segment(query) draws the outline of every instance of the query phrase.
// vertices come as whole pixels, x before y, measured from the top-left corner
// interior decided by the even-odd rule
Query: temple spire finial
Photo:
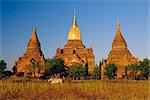
[[[36,25],[34,25],[31,37],[30,36],[31,41],[38,42],[39,44],[39,42],[36,31]]]
[[[34,25],[33,30],[33,32],[36,32],[36,25]]]
[[[74,16],[76,16],[76,10],[74,8]]]
[[[119,32],[120,34],[120,21],[118,19],[117,26],[117,34]]]
[[[36,31],[36,25],[34,25],[32,34],[31,38],[37,38]]]
[[[73,26],[74,28],[77,24],[76,19],[76,10],[74,8],[74,15]]]

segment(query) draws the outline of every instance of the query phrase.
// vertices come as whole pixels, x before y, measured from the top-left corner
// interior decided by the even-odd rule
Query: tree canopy
[[[96,69],[95,67],[93,74],[93,78],[96,79],[100,80],[101,79],[101,75],[100,68],[98,66]]]
[[[62,59],[58,59],[55,57],[51,58],[53,59],[47,59],[46,62],[45,66],[46,70],[45,72],[46,74],[47,75],[49,76],[52,75],[60,73],[58,74],[64,74],[66,70],[65,68],[64,61]]]
[[[135,80],[140,79],[148,79],[149,76],[150,78],[150,60],[146,59],[144,59],[144,60],[139,62],[139,64],[132,64],[127,66],[125,70],[126,70],[127,77],[131,79],[137,79]]]
[[[6,68],[6,64],[7,65],[5,61],[4,60],[0,60],[0,74],[3,73]]]
[[[5,76],[5,72],[4,74],[6,67],[7,69],[6,65],[7,65],[5,61],[4,60],[0,60],[0,79],[3,79],[1,78]]]
[[[149,76],[150,78],[150,60],[146,59],[145,59],[141,62],[140,63],[140,68],[142,77],[145,77],[143,78],[148,79]]]
[[[85,77],[86,75],[86,68],[81,64],[76,64],[73,66],[69,67],[68,73],[68,77],[73,78],[71,79],[76,79],[76,78],[80,79],[81,77]]]
[[[107,65],[106,66],[104,71],[104,75],[108,77],[109,79],[113,79],[116,75],[117,69],[117,65],[113,64],[109,64]]]
[[[38,76],[39,74],[39,69],[41,66],[40,67],[39,62],[37,62],[33,59],[31,60],[30,61],[30,65],[28,71],[29,69],[29,75],[31,75],[33,77],[40,77]],[[37,74],[38,74],[38,75],[37,76]]]

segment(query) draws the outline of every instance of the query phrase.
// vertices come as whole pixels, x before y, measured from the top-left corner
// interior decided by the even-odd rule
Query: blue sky
[[[37,33],[41,44],[41,48],[45,58],[49,58],[55,55],[55,50],[59,41],[61,48],[67,43],[67,38],[68,32],[72,24],[73,18],[73,10],[76,9],[77,18],[77,22],[81,32],[82,40],[86,47],[90,47],[91,43],[93,46],[95,57],[96,62],[102,59],[107,57],[111,49],[112,42],[115,36],[116,32],[116,25],[118,20],[120,20],[122,34],[126,41],[130,52],[141,60],[147,57],[150,52],[148,52],[149,44],[149,4],[148,0],[132,1],[125,0],[123,1],[105,1],[101,0],[93,1],[76,1],[78,2],[72,1],[32,1],[1,1],[1,27],[0,36],[1,34],[0,53],[1,59],[4,59],[7,63],[9,68],[11,69],[14,61],[18,56],[22,56],[24,54],[28,42],[32,32],[33,26],[36,25],[37,29]]]

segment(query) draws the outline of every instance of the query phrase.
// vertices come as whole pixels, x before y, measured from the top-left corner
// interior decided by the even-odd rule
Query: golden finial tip
[[[120,26],[120,21],[118,19],[117,25]]]
[[[36,25],[34,25],[33,28],[36,29]]]
[[[117,31],[120,31],[120,21],[118,20],[118,22],[117,22]],[[118,33],[118,32],[117,32]],[[119,32],[120,33],[120,32]]]
[[[33,31],[36,32],[36,25],[33,26]]]
[[[76,9],[74,7],[74,16],[76,16]]]

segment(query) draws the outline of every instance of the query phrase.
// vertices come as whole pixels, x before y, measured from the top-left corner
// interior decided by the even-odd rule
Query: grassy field
[[[149,81],[135,81],[117,80],[101,81],[103,80],[97,81],[99,80],[93,81],[66,81],[62,84],[55,84],[51,85],[46,81],[38,80],[30,81],[13,82],[12,80],[8,79],[6,80],[0,81],[0,100],[7,99],[19,99],[23,100],[32,99],[36,100],[38,99],[42,100],[49,99],[57,99],[61,100],[65,99],[72,100],[87,100],[85,99],[92,100],[96,100],[94,99],[103,100],[150,100],[150,95],[149,97],[150,91],[150,85]]]

